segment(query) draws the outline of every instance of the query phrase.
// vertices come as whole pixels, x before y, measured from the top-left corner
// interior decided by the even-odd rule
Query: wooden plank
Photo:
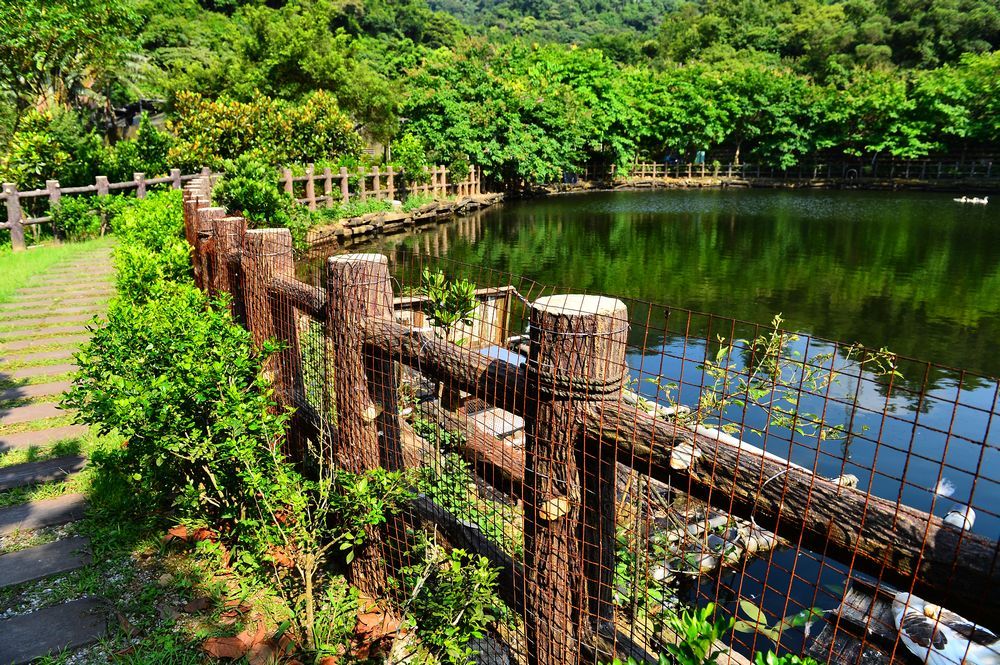
[[[56,498],[16,505],[0,509],[0,536],[17,531],[28,530],[64,524],[81,519],[84,515],[86,507],[86,500],[83,494],[70,494]]]
[[[90,563],[89,539],[84,537],[70,537],[7,554],[0,556],[0,588],[17,585],[61,573],[72,571]]]
[[[89,427],[84,425],[71,425],[61,427],[38,430],[6,435],[0,435],[0,454],[11,450],[24,449],[51,445],[63,441],[75,439],[86,435],[89,431]]]
[[[18,616],[0,622],[0,662],[12,665],[22,665],[44,656],[68,649],[81,647],[95,642],[107,632],[107,625],[104,615],[103,601],[96,599],[81,599]]]
[[[83,469],[86,464],[86,458],[80,455],[70,455],[52,459],[15,465],[8,467],[0,468],[0,491],[29,485],[58,480]]]
[[[59,417],[67,415],[67,412],[61,409],[57,403],[49,402],[45,402],[10,408],[4,408],[0,407],[0,425],[9,425],[25,423],[43,419]]]
[[[60,381],[48,383],[24,385],[0,390],[0,402],[59,395],[69,389],[72,385],[72,381]]]

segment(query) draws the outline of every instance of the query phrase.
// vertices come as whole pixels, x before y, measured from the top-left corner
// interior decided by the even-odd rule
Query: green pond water
[[[759,409],[726,413],[744,439],[829,477],[852,473],[866,492],[940,515],[966,504],[977,510],[974,532],[996,539],[1000,533],[1000,384],[1000,357],[1000,200],[989,206],[958,204],[944,193],[763,190],[682,190],[579,194],[512,202],[414,234],[384,238],[361,249],[388,254],[402,285],[419,284],[414,268],[441,258],[445,271],[491,285],[514,283],[529,299],[550,292],[538,284],[626,298],[632,323],[628,361],[637,389],[656,401],[664,397],[641,379],[654,376],[680,385],[675,399],[694,407],[704,381],[699,365],[713,355],[715,334],[746,336],[746,326],[732,329],[729,321],[675,314],[679,308],[764,324],[782,312],[786,328],[820,338],[887,348],[900,355],[972,372],[975,376],[908,361],[900,363],[901,376],[890,382],[867,373],[836,386],[827,396],[842,400],[827,408],[822,397],[802,396],[798,408],[820,414],[851,432],[845,440],[820,441],[773,428],[766,438],[752,432],[765,428],[767,417]],[[692,593],[736,614],[738,598],[748,599],[777,618],[814,605],[828,610],[838,605],[847,567],[826,557],[785,548],[740,570],[703,580]],[[824,341],[804,338],[795,347],[804,357],[837,349]],[[956,486],[952,498],[935,497],[934,488],[943,476]],[[783,639],[785,648],[800,649],[805,635],[793,632]]]
[[[507,272],[550,285],[627,297],[761,323],[781,311],[788,327],[825,338],[887,347],[899,354],[995,376],[1000,374],[1000,357],[995,346],[1000,337],[1000,200],[986,206],[956,204],[948,193],[773,190],[680,190],[567,195],[509,203],[480,213],[464,223],[452,223],[420,235],[385,239],[373,245],[388,254],[426,249],[475,266]]]

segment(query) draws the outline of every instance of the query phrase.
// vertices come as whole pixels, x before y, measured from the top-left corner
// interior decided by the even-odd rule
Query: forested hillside
[[[430,160],[461,168],[478,163],[490,179],[540,181],[555,179],[591,160],[627,165],[638,159],[689,158],[704,149],[711,159],[754,161],[785,167],[820,157],[878,159],[995,152],[1000,134],[1000,9],[993,0],[872,0],[820,1],[703,0],[698,2],[607,0],[291,0],[1,0],[0,7],[0,175],[28,188],[55,176],[68,185],[103,172],[212,165],[249,150],[274,163],[305,157],[353,165],[361,145],[391,146],[393,161],[413,167]],[[138,100],[169,118],[165,131],[147,130],[143,145],[114,141],[113,121],[135,116]],[[329,142],[287,147],[288,136],[329,136]]]

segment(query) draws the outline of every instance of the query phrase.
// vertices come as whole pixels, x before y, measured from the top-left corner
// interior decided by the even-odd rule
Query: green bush
[[[143,200],[125,199],[128,203],[111,221],[113,231],[121,241],[115,252],[116,275],[118,292],[121,297],[140,304],[151,297],[163,282],[186,282],[191,280],[190,248],[184,234],[182,192],[177,189],[153,193]]]
[[[407,133],[392,143],[392,157],[393,165],[402,172],[405,183],[412,185],[421,184],[429,180],[429,173],[423,171],[424,167],[430,166],[427,156],[427,151],[421,139],[415,135]]]
[[[106,322],[94,328],[92,340],[76,355],[80,370],[64,402],[76,410],[78,421],[95,426],[102,434],[118,432],[127,443],[97,460],[101,470],[122,476],[150,510],[172,508],[179,519],[208,524],[228,534],[231,541],[246,552],[258,552],[276,539],[273,524],[261,519],[255,501],[264,493],[272,504],[288,505],[290,514],[300,499],[301,479],[275,450],[283,438],[287,415],[277,410],[261,368],[272,347],[255,351],[249,333],[233,322],[225,302],[210,302],[194,285],[160,282],[143,303],[120,298],[111,304]]]
[[[31,111],[23,117],[17,131],[12,135],[0,160],[0,181],[16,183],[19,189],[26,190],[44,187],[46,180],[57,179],[63,187],[93,183],[105,151],[102,140],[95,132],[86,129],[78,116],[70,112],[59,112],[54,114]]]
[[[361,152],[362,141],[349,118],[339,109],[335,97],[325,91],[317,91],[300,104],[293,104],[257,94],[251,102],[236,101],[225,97],[212,101],[194,93],[181,93],[177,98],[175,107],[177,119],[171,126],[178,136],[178,143],[170,150],[170,160],[174,165],[190,169],[207,165],[217,169],[225,161],[251,151],[272,166],[357,155]]]
[[[404,568],[403,576],[412,594],[409,600],[407,614],[416,629],[422,643],[439,662],[466,665],[477,652],[469,646],[470,640],[484,637],[486,627],[503,614],[503,602],[496,594],[497,571],[490,566],[487,559],[456,548],[446,552],[441,546],[421,535],[417,540],[416,554],[422,563]]]
[[[104,234],[108,230],[112,220],[128,205],[128,200],[117,196],[104,196],[98,197],[74,196],[61,198],[58,204],[50,210],[54,229],[60,236],[73,240],[93,238]]]
[[[152,125],[147,114],[143,114],[135,139],[119,141],[107,149],[101,166],[103,173],[113,182],[125,182],[131,180],[136,172],[142,172],[148,178],[153,178],[167,173],[169,169],[168,161],[168,151],[173,140],[171,135],[161,131]]]

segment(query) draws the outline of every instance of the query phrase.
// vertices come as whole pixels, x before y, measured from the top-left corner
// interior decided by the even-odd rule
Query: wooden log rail
[[[530,664],[576,662],[579,644],[614,627],[609,572],[614,570],[615,464],[620,462],[815,551],[918,593],[986,624],[1000,611],[995,590],[1000,579],[997,542],[946,525],[938,518],[820,477],[807,470],[708,430],[652,416],[627,399],[622,387],[626,313],[620,301],[600,297],[562,296],[565,305],[545,298],[532,304],[529,362],[516,364],[486,356],[396,321],[386,259],[378,255],[350,255],[331,258],[326,290],[302,284],[293,277],[290,240],[283,231],[247,231],[238,261],[246,324],[258,343],[275,336],[297,349],[295,310],[324,322],[328,346],[333,352],[337,417],[335,454],[352,469],[401,467],[395,361],[525,419],[526,444],[521,458],[504,449],[490,455],[488,441],[472,439],[472,453],[498,468],[509,481],[520,483],[525,500],[525,559],[512,572],[522,585],[526,634],[533,651]],[[197,280],[204,289],[219,283],[211,266],[228,264],[199,256],[217,251],[225,211],[208,208],[209,180],[190,182],[185,198],[185,221]],[[296,353],[279,357],[268,368],[283,403],[294,403],[302,386]],[[376,561],[401,557],[402,552],[370,552],[358,559],[356,582],[376,593],[385,584]],[[402,521],[391,528],[405,534]],[[553,370],[543,383],[543,367]],[[390,548],[401,540],[385,539]],[[567,375],[574,380],[559,389]]]
[[[581,421],[587,435],[617,449],[619,460],[693,495],[722,510],[750,520],[782,536],[824,554],[905,588],[912,584],[918,592],[972,618],[994,618],[1000,610],[1000,598],[989,590],[1000,588],[1000,552],[996,541],[945,525],[939,517],[829,481],[798,467],[734,446],[721,437],[706,436],[671,421],[660,420],[615,398],[591,402]],[[535,408],[525,368],[475,354],[388,320],[368,319],[363,322],[366,343],[394,354],[396,359],[434,378],[477,396],[492,405],[522,416]],[[680,446],[693,447],[700,453],[692,465],[671,464],[671,453]]]

